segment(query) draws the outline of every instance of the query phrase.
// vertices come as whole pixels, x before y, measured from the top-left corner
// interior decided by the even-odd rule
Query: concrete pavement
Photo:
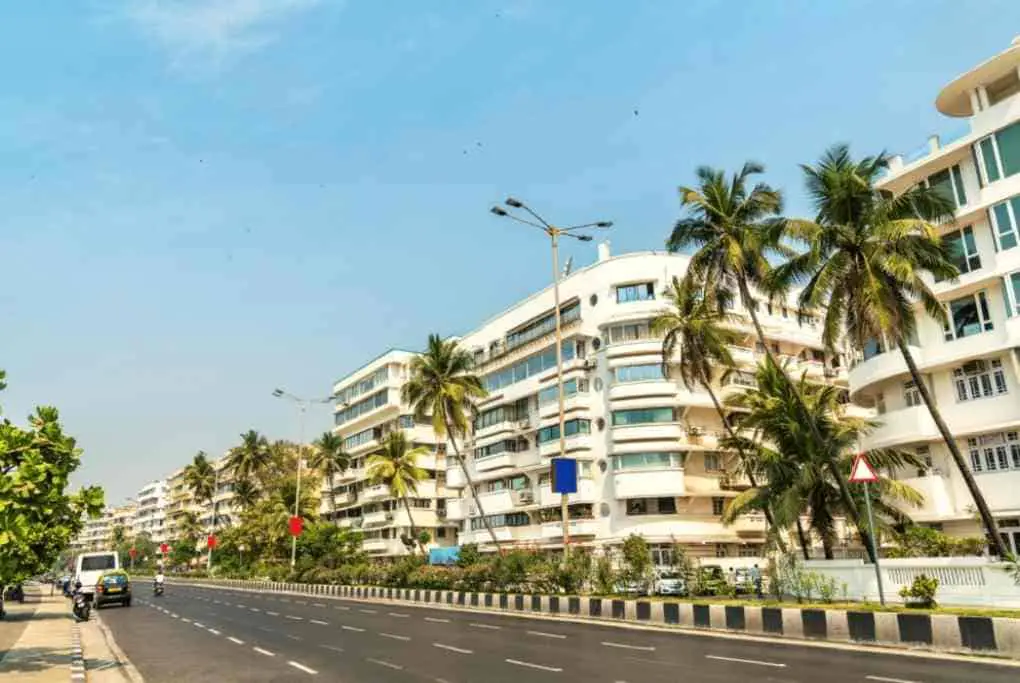
[[[133,607],[104,609],[100,615],[128,657],[149,683],[165,681],[305,681],[317,678],[350,682],[423,680],[444,683],[473,681],[518,683],[523,675],[530,681],[685,682],[718,683],[752,678],[756,681],[804,683],[825,679],[827,683],[957,683],[966,682],[1013,683],[1020,678],[1020,667],[975,661],[897,654],[858,648],[839,649],[686,633],[673,633],[400,605],[393,605],[309,596],[291,596],[171,585],[162,599],[139,593]]]
[[[0,623],[0,633],[17,631],[17,635],[0,661],[0,679],[29,683],[67,683],[70,679],[72,656],[72,621],[66,599],[60,596],[41,595],[34,589],[26,598],[26,605],[8,604],[9,617]]]

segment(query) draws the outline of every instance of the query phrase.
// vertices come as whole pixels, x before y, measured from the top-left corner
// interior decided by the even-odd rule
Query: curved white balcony
[[[459,464],[448,460],[446,472],[446,487],[453,489],[459,489],[466,486],[466,480]]]
[[[389,488],[385,485],[375,485],[364,488],[361,494],[361,499],[364,501],[371,501],[384,500],[391,497]]]
[[[464,520],[467,516],[469,501],[465,498],[459,498],[455,499],[449,499],[446,504],[447,519],[450,521],[459,521]]]
[[[598,501],[598,492],[594,481],[590,479],[579,479],[577,493],[568,494],[568,504],[581,503],[593,503]],[[539,504],[543,507],[547,507],[561,504],[561,494],[553,492],[550,484],[546,484],[539,487]]]
[[[616,342],[609,344],[606,348],[606,357],[610,359],[621,356],[631,356],[640,354],[657,355],[661,357],[662,340],[658,338],[649,338],[640,340]]]
[[[398,539],[365,539],[362,544],[364,551],[373,554],[396,555],[409,554],[411,551]]]
[[[940,519],[958,517],[952,487],[948,478],[939,473],[932,472],[923,476],[902,478],[900,482],[914,489],[923,496],[924,500],[920,508],[901,504],[902,509],[915,521],[936,521]]]
[[[960,403],[943,401],[938,407],[951,433],[958,438],[975,433],[1013,429],[1020,423],[1020,407],[1014,394],[973,400]],[[942,439],[926,406],[921,405],[888,412],[875,418],[881,425],[863,440],[866,448],[878,448]]]
[[[478,472],[484,472],[504,468],[508,468],[514,466],[514,460],[515,452],[507,451],[499,454],[474,459],[473,463],[474,469]]]
[[[675,399],[677,395],[685,387],[671,380],[662,379],[656,380],[616,383],[609,387],[609,400],[622,400],[643,398],[664,397],[671,400]]]
[[[617,471],[613,473],[614,496],[618,500],[632,498],[655,497],[678,497],[687,495],[684,469],[679,468],[663,468]]]
[[[599,523],[597,520],[587,519],[575,519],[568,522],[568,530],[571,539],[578,537],[588,537],[598,535]],[[561,521],[543,523],[541,527],[541,535],[543,539],[562,538],[563,532],[563,526]]]
[[[565,448],[568,453],[573,451],[584,450],[590,450],[592,446],[592,434],[580,433],[572,436],[568,436],[565,442]],[[559,439],[556,438],[539,445],[537,450],[540,457],[545,458],[558,456],[559,452]]]
[[[656,423],[612,426],[612,437],[614,442],[629,441],[670,441],[677,442],[685,439],[685,429],[679,422],[669,422],[667,423]]]
[[[494,527],[493,531],[499,541],[504,542],[526,542],[539,540],[541,536],[541,529],[536,525]],[[458,534],[458,543],[462,545],[470,543],[481,545],[491,544],[491,538],[485,527],[477,530],[463,531]]]
[[[851,394],[854,395],[888,379],[908,374],[908,370],[901,354],[898,349],[893,349],[861,361],[850,370],[848,376]],[[910,346],[909,349],[915,361],[920,365],[923,352],[921,348],[916,346]]]

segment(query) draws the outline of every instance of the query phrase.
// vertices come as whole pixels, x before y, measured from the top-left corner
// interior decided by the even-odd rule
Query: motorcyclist
[[[158,570],[154,578],[153,586],[154,590],[158,590],[163,588],[165,582],[165,578],[162,570]]]

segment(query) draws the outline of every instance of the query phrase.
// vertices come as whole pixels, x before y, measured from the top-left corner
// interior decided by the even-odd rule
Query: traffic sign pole
[[[864,492],[869,529],[869,539],[875,561],[875,567],[880,603],[883,607],[885,604],[883,582],[880,568],[878,551],[876,541],[876,536],[869,490],[871,485],[865,481],[864,485]]]

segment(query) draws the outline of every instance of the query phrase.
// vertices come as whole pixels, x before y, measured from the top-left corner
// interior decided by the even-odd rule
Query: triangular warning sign
[[[849,481],[853,483],[869,483],[878,481],[878,477],[874,470],[869,463],[865,454],[862,453],[855,456],[850,474]]]

